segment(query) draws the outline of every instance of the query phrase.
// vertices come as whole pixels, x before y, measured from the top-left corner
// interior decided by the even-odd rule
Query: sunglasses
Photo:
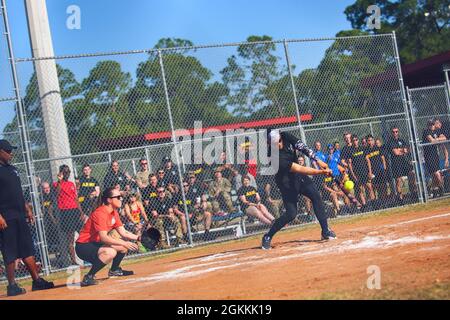
[[[121,196],[115,196],[113,197],[108,197],[111,199],[117,199],[121,201],[122,199],[123,201],[123,197]]]
[[[396,130],[391,131],[394,133],[398,133],[400,131]]]
[[[162,171],[160,172],[157,173],[159,174],[164,174],[166,172]]]
[[[7,150],[1,149],[0,151],[4,151],[5,153],[10,154],[14,151],[12,150]]]

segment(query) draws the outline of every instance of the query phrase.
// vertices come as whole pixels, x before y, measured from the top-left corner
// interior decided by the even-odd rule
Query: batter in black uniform
[[[268,233],[263,236],[262,245],[262,249],[270,249],[272,237],[287,224],[294,220],[297,215],[297,204],[299,195],[303,195],[309,198],[312,202],[315,214],[319,222],[322,229],[322,240],[335,239],[336,235],[328,228],[327,217],[323,201],[312,180],[306,175],[317,175],[322,174],[331,176],[332,172],[325,163],[316,157],[314,151],[290,133],[273,130],[269,130],[268,135],[268,140],[271,144],[271,148],[279,148],[279,167],[278,171],[275,175],[275,181],[281,193],[286,212],[276,219]],[[316,161],[322,169],[316,169],[299,165],[297,162],[296,150],[300,151],[311,159]]]

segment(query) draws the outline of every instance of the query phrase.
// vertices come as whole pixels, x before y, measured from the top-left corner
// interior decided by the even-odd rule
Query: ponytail
[[[97,208],[101,206],[102,205],[107,205],[107,199],[113,196],[113,191],[117,189],[115,187],[111,187],[104,190],[103,191],[101,195],[98,199],[97,204]]]

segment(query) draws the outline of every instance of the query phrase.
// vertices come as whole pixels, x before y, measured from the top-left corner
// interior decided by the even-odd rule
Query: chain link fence
[[[449,159],[448,155],[450,134],[450,102],[447,85],[443,85],[426,87],[421,88],[407,89],[408,93],[413,124],[415,128],[416,140],[420,161],[420,169],[422,177],[422,187],[426,200],[433,199],[448,195],[450,191],[450,184]]]
[[[16,60],[32,160],[36,189],[29,194],[38,205],[34,210],[42,226],[35,241],[45,270],[50,273],[75,264],[83,265],[72,249],[85,220],[97,205],[99,192],[109,187],[118,188],[124,197],[121,218],[126,229],[134,233],[150,227],[155,241],[151,247],[141,245],[139,252],[127,253],[131,257],[216,241],[223,241],[258,233],[268,229],[272,220],[283,213],[283,203],[272,176],[261,175],[261,161],[251,151],[260,147],[238,130],[277,128],[291,132],[322,153],[326,162],[334,164],[342,160],[353,163],[351,178],[357,183],[353,191],[364,207],[356,208],[331,180],[320,178],[314,180],[326,203],[330,218],[362,213],[418,202],[421,172],[415,160],[417,156],[402,82],[394,34],[372,36],[301,40],[269,41],[193,47],[156,49],[127,52]],[[68,165],[67,186],[77,191],[69,202],[56,195],[55,183],[61,165]],[[298,216],[291,224],[296,225],[316,222],[310,200],[302,197],[299,201]],[[2,136],[21,146],[19,119],[15,115],[4,128]],[[19,151],[14,162],[24,174],[22,182],[31,180],[26,174],[26,162]],[[398,138],[392,131],[396,128],[407,150],[400,155],[396,154]],[[256,209],[245,204],[243,199],[263,204]],[[209,164],[202,158],[208,152],[217,162]],[[356,149],[346,148],[345,134],[348,144],[360,143]],[[448,116],[448,109],[438,109],[435,114]],[[299,157],[301,164],[313,165],[309,160]],[[181,139],[178,130],[184,130],[185,136]],[[211,148],[218,140],[221,148]],[[64,114],[53,113],[59,107]],[[0,102],[14,106],[14,101]],[[244,160],[236,164],[237,155]],[[19,267],[18,275],[26,275]],[[201,147],[196,150],[193,141]]]

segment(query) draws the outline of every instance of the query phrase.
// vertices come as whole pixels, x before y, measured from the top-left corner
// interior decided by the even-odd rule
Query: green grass
[[[344,217],[332,220],[331,224],[336,225],[343,224],[348,225],[371,219],[375,219],[378,217],[386,217],[396,215],[408,214],[413,211],[433,210],[442,208],[450,205],[450,198],[430,202],[426,204],[415,204],[402,207],[367,214]],[[146,256],[129,259],[124,261],[121,265],[130,265],[145,262],[158,260],[168,256],[175,257],[184,254],[188,251],[193,254],[203,250],[207,247],[212,248],[222,247],[223,243],[212,243],[199,245],[194,247],[167,252],[159,252]],[[290,228],[280,231],[286,234],[298,233],[303,230],[310,230],[316,228],[320,228],[318,224],[311,223]],[[50,281],[60,280],[65,278],[69,275],[64,271],[49,274],[51,275],[44,277]],[[321,299],[345,299],[349,293],[336,293],[328,294],[318,297]],[[260,233],[254,235],[245,237],[238,239],[225,241],[228,243],[241,243],[260,238]],[[423,296],[438,296],[443,294],[438,289],[439,286],[428,289],[422,292]],[[21,285],[27,286],[31,285],[31,278],[18,281]],[[6,283],[0,283],[0,290],[6,291]],[[83,269],[82,274],[87,273],[88,269]]]

